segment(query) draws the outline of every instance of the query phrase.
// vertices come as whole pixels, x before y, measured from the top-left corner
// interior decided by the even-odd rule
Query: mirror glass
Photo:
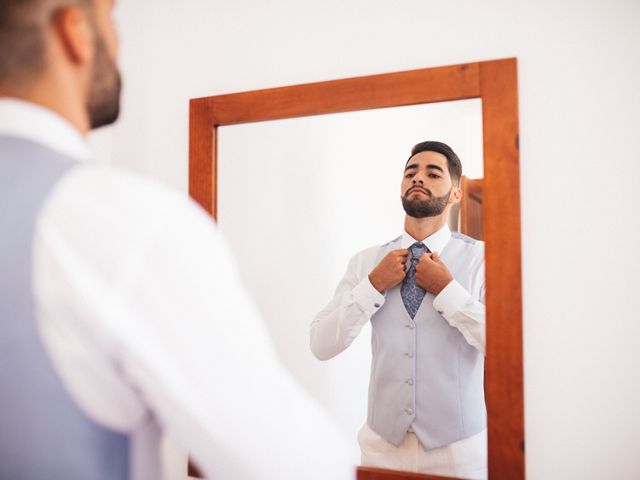
[[[218,128],[218,222],[236,257],[243,280],[264,318],[283,363],[310,394],[326,406],[354,442],[354,464],[359,464],[359,451],[356,440],[357,432],[366,421],[367,395],[371,357],[371,328],[367,325],[349,348],[329,361],[322,362],[315,358],[309,349],[309,326],[316,314],[330,301],[351,257],[357,252],[370,246],[383,244],[402,234],[404,214],[400,200],[400,187],[404,166],[413,145],[426,140],[438,140],[449,144],[461,159],[465,176],[475,180],[483,176],[481,99],[453,101],[245,124]]]

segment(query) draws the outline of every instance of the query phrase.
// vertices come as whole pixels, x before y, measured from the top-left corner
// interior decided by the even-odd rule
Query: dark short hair
[[[444,143],[437,141],[426,141],[417,144],[412,148],[410,156],[406,163],[414,156],[419,153],[427,151],[430,151],[442,154],[447,158],[448,169],[453,182],[456,186],[459,185],[460,179],[462,175],[462,167],[460,159],[450,146]]]
[[[46,47],[45,33],[56,12],[61,8],[68,5],[89,5],[92,0],[0,0],[0,83],[9,82],[27,82],[39,74],[44,67]]]

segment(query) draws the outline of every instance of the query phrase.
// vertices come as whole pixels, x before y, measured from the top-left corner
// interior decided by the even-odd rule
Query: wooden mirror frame
[[[475,98],[482,98],[483,146],[484,168],[483,228],[485,237],[487,337],[485,368],[485,390],[488,418],[489,480],[519,480],[525,478],[522,332],[521,261],[519,183],[519,152],[517,62],[515,58],[509,58],[322,82],[192,99],[190,105],[189,148],[189,194],[216,219],[217,213],[217,127],[260,121]],[[358,467],[358,480],[382,480],[435,479],[440,477]]]

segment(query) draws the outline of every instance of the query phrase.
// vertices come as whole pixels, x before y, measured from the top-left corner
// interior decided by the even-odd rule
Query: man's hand
[[[399,284],[405,278],[405,265],[408,254],[408,249],[398,249],[390,252],[384,257],[378,265],[369,275],[369,279],[374,288],[381,293]]]
[[[433,295],[437,295],[453,280],[453,276],[442,262],[437,253],[425,253],[420,257],[419,262],[416,268],[416,284],[421,287]]]

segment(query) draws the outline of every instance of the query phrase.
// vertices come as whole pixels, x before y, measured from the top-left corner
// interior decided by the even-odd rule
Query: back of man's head
[[[0,84],[8,84],[29,82],[38,76],[43,70],[45,63],[47,30],[58,10],[67,5],[86,5],[91,4],[91,0],[0,0],[0,53]]]
[[[115,121],[119,113],[120,75],[116,64],[117,50],[116,36],[110,21],[112,3],[105,0],[0,0],[0,95],[16,96],[48,107],[67,117],[82,130],[106,125]],[[82,118],[70,118],[74,112],[82,112]]]

